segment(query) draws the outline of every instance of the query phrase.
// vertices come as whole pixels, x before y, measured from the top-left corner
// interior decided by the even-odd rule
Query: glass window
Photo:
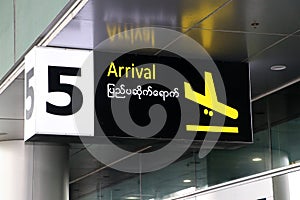
[[[132,199],[155,200],[165,199],[211,186],[277,168],[300,162],[300,124],[299,109],[300,96],[299,94],[300,84],[298,83],[273,94],[253,102],[252,109],[253,120],[254,140],[253,144],[242,144],[238,145],[222,144],[217,145],[205,158],[201,159],[198,158],[199,145],[195,144],[178,160],[172,164],[160,170],[154,172],[139,174],[133,174],[121,172],[108,168],[103,169],[98,173],[71,185],[71,195],[78,194],[75,199],[85,200],[98,199],[105,200],[118,199]],[[79,154],[74,154],[71,158],[72,163],[71,170],[71,175],[72,179],[79,175],[80,170],[73,168],[80,163],[85,163],[85,160],[92,160],[94,164],[98,162],[82,149]],[[97,167],[100,168],[105,165],[98,163]],[[72,146],[71,150],[76,150]],[[88,172],[93,169],[85,171]]]

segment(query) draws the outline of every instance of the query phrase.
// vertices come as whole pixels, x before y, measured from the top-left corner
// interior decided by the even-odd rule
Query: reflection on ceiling
[[[74,48],[92,49],[102,41],[109,38],[113,41],[115,36],[133,42],[137,40],[145,39],[138,32],[131,35],[122,35],[122,32],[140,27],[159,27],[171,29],[185,33],[199,43],[206,49],[213,59],[221,61],[249,62],[251,73],[252,94],[253,98],[300,77],[300,68],[296,66],[300,59],[297,55],[300,47],[300,39],[299,32],[300,24],[299,20],[300,14],[297,10],[300,3],[295,0],[288,0],[283,6],[281,0],[258,0],[252,1],[224,0],[220,1],[214,0],[166,0],[162,1],[156,0],[149,2],[134,0],[127,1],[111,0],[90,0],[86,5],[49,45]],[[283,71],[270,71],[272,65],[286,65],[287,69]],[[146,38],[150,43],[152,38]]]

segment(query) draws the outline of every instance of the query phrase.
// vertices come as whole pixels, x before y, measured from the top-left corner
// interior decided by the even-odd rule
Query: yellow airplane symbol
[[[190,84],[186,82],[184,82],[185,97],[186,98],[197,103],[217,112],[229,117],[233,119],[237,119],[238,117],[238,112],[237,110],[222,103],[218,101],[212,76],[212,74],[208,72],[205,72],[205,95],[200,94],[194,91],[193,90]],[[187,125],[186,127],[187,131],[198,131],[217,132],[238,133],[238,127],[233,127],[215,126]],[[209,115],[211,116],[214,114],[210,110]],[[205,114],[209,113],[208,112],[205,108]]]

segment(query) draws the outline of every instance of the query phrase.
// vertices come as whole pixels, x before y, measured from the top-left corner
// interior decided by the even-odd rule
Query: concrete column
[[[284,174],[279,176],[273,177],[273,186],[274,196],[274,200],[290,200],[290,194],[289,185],[288,174]]]
[[[68,147],[66,146],[49,144],[26,144],[21,140],[16,140],[12,141],[0,141],[0,199],[11,200],[68,200],[69,198],[69,182],[68,159]]]

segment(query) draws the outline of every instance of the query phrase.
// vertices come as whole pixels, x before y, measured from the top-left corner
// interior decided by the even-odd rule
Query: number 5
[[[26,100],[29,96],[31,100],[31,104],[29,109],[26,109],[26,120],[30,119],[32,115],[34,106],[34,90],[32,86],[29,87],[29,81],[34,75],[34,68],[31,69],[31,70],[27,72],[26,77]]]
[[[67,94],[70,96],[71,100],[69,104],[65,106],[57,106],[52,104],[48,102],[46,102],[46,112],[55,115],[70,115],[74,114],[79,111],[82,106],[83,101],[83,97],[82,93],[79,88],[75,86],[70,84],[60,83],[60,77],[61,75],[70,76],[81,76],[81,72],[80,68],[66,67],[53,66],[49,66],[48,69],[48,91],[49,93],[54,92],[62,92]]]

